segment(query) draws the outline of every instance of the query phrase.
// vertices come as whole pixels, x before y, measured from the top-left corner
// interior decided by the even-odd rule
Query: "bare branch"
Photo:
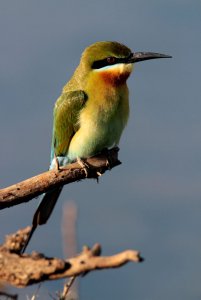
[[[43,255],[35,252],[30,255],[26,254],[20,255],[12,253],[13,249],[17,250],[17,246],[13,247],[14,243],[20,247],[20,236],[23,241],[23,235],[29,231],[27,227],[26,230],[18,231],[16,234],[16,244],[14,238],[15,235],[8,236],[5,244],[0,247],[0,281],[19,287],[23,287],[41,282],[47,280],[52,280],[81,275],[86,274],[90,271],[99,269],[112,268],[117,268],[129,262],[140,262],[143,260],[138,251],[131,250],[127,250],[112,256],[100,256],[101,252],[101,247],[99,244],[95,244],[91,249],[85,246],[80,254],[75,257],[65,260],[57,258],[48,258]]]
[[[52,188],[70,183],[81,180],[86,178],[86,170],[81,166],[77,163],[72,163],[72,164],[59,168],[59,170],[51,170],[33,177],[21,182],[0,190],[0,209],[2,209],[22,203],[27,202]],[[118,159],[118,148],[113,148],[105,153],[86,159],[86,163],[91,167],[87,171],[88,175],[87,178],[95,178],[97,179],[99,175],[121,163]]]
[[[60,300],[64,300],[66,299],[68,292],[69,294],[70,289],[72,286],[77,276],[74,276],[70,277],[69,281],[67,281],[64,285],[64,287],[62,293],[60,293]]]
[[[29,285],[38,283],[47,280],[54,280],[68,277],[73,278],[79,275],[84,275],[93,270],[109,268],[117,268],[129,262],[139,262],[143,261],[138,251],[131,250],[127,250],[111,256],[101,256],[101,246],[98,244],[94,245],[91,249],[85,246],[80,254],[75,257],[63,260],[58,258],[49,258],[41,254],[35,252],[30,255],[26,254],[22,255],[18,254],[22,248],[26,240],[31,228],[27,227],[10,236],[7,236],[6,241],[0,248],[0,281],[4,282],[17,287],[25,287]],[[46,191],[52,188],[76,181],[86,178],[86,170],[76,162],[58,170],[52,170],[36,176],[4,189],[0,190],[0,209],[26,202]],[[87,178],[97,178],[107,170],[112,168],[120,164],[118,157],[118,148],[114,148],[106,153],[87,159],[86,163],[90,166],[87,170]]]

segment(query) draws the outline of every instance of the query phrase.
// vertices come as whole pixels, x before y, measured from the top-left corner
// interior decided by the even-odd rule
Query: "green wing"
[[[79,119],[79,114],[81,110],[84,106],[87,100],[87,96],[85,92],[80,90],[81,91],[75,91],[62,93],[56,102],[54,110],[53,131],[52,141],[51,156],[51,160],[53,159],[54,155],[59,156],[64,156],[67,154],[70,142],[72,138],[75,133],[79,128],[78,117]]]

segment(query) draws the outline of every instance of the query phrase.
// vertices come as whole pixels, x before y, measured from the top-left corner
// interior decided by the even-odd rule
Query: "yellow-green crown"
[[[108,57],[124,58],[129,56],[131,52],[129,48],[122,44],[117,42],[105,41],[101,41],[93,44],[86,48],[83,53],[81,57],[81,63],[83,63],[89,67],[91,67],[95,61],[99,61],[104,59]]]

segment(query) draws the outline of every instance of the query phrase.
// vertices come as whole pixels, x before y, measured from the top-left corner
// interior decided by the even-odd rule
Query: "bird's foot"
[[[109,148],[105,148],[100,152],[107,157],[106,160],[106,167],[108,167],[108,170],[111,170],[111,164],[110,153],[108,149]]]
[[[97,177],[96,178],[97,183],[99,183],[99,177],[103,176],[102,175],[102,173],[98,171],[96,173]]]
[[[77,158],[77,162],[83,169],[85,173],[86,178],[89,177],[89,172],[90,166],[87,162],[86,164],[86,161],[78,157]],[[99,177],[102,176],[102,172],[101,174],[98,170],[96,173],[97,177],[96,178],[98,184],[99,181]]]
[[[86,178],[89,177],[89,172],[90,166],[86,163],[87,162],[82,159],[78,157],[77,158],[77,162],[83,169],[85,173]]]

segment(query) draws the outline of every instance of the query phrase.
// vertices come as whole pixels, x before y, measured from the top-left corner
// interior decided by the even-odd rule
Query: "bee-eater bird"
[[[129,94],[126,82],[132,71],[134,63],[146,60],[161,58],[170,58],[171,56],[157,53],[147,52],[133,52],[126,46],[117,42],[104,41],[94,43],[85,49],[81,57],[81,60],[72,77],[64,87],[61,95],[56,102],[54,109],[53,120],[53,126],[50,169],[54,169],[58,162],[60,167],[72,162],[79,158],[83,159],[99,153],[104,149],[113,147],[119,144],[120,139],[122,132],[126,125],[129,115]],[[45,224],[50,216],[63,187],[59,187],[45,193],[34,215],[30,234],[22,251],[24,251],[33,233],[38,225]]]

